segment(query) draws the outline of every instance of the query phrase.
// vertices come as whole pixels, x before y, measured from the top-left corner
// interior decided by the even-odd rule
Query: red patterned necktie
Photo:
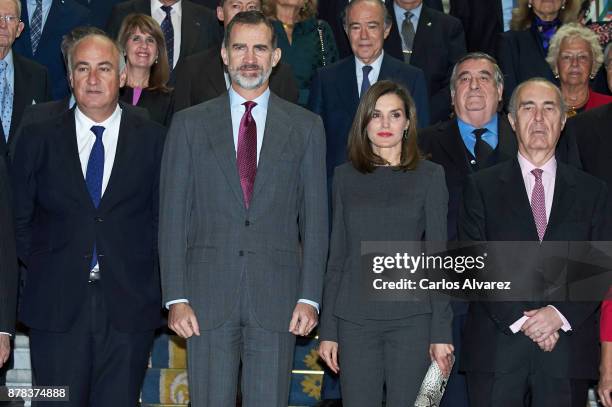
[[[542,181],[542,176],[543,170],[536,168],[531,171],[535,178],[535,184],[532,191],[531,202],[531,207],[538,234],[539,240],[542,241],[546,230],[547,224],[545,200],[545,193]]]
[[[245,112],[240,123],[238,138],[237,159],[237,164],[243,195],[245,206],[248,210],[253,190],[257,168],[257,132],[256,123],[251,113],[252,109],[258,104],[252,101],[247,101],[243,104],[245,107]]]

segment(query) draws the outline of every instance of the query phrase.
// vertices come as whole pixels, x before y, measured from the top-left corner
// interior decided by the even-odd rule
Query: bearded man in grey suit
[[[319,117],[269,92],[268,81],[271,70],[280,59],[273,27],[260,11],[246,11],[237,14],[227,27],[221,55],[228,68],[232,84],[228,92],[215,99],[177,113],[168,134],[161,172],[160,256],[164,302],[169,309],[169,327],[187,339],[190,394],[193,406],[235,406],[239,367],[241,361],[243,406],[287,406],[295,335],[306,335],[317,325],[328,239],[324,130]]]

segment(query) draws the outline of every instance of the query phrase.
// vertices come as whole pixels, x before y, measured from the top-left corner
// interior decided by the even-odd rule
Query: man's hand
[[[538,346],[545,352],[551,352],[554,348],[559,338],[559,334],[558,332],[554,332],[554,333],[544,339],[537,341]]]
[[[295,335],[304,336],[308,335],[317,324],[318,322],[318,317],[316,309],[311,305],[303,303],[297,303],[293,312],[289,327],[289,331]]]
[[[441,370],[447,378],[450,374],[452,365],[454,348],[452,344],[446,344],[436,343],[434,344],[430,344],[429,351],[430,357],[433,362],[435,360]]]
[[[318,354],[332,371],[337,374],[339,373],[338,352],[338,343],[333,341],[321,341],[319,345]]]
[[[194,311],[188,303],[175,303],[170,305],[168,319],[168,327],[178,334],[181,338],[188,338],[194,335],[200,336],[199,325]]]
[[[547,306],[538,309],[526,311],[525,310],[524,315],[530,318],[525,322],[521,328],[521,331],[527,336],[535,342],[539,342],[543,338],[547,338],[562,327],[563,323],[557,311],[552,307]]]
[[[6,363],[9,358],[11,350],[10,345],[10,336],[6,334],[0,334],[0,368]]]

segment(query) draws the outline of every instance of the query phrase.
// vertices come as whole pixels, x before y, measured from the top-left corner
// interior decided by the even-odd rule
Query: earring
[[[530,3],[528,3],[528,8],[532,9],[530,8],[532,8],[532,4]]]
[[[559,77],[560,77],[558,73],[557,73],[554,75],[555,79],[559,79]]]
[[[408,140],[408,129],[406,129],[408,128],[404,129],[403,134],[403,136],[402,136],[404,140]]]
[[[157,64],[158,62],[158,58],[157,56],[154,62],[154,64]]]
[[[589,77],[591,80],[595,79],[595,75],[591,73],[589,76]]]
[[[561,10],[565,10],[565,3],[563,3],[561,7]]]

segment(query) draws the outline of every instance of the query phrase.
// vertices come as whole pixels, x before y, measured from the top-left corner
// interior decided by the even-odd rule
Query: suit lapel
[[[37,51],[42,47],[54,33],[54,29],[57,24],[54,24],[54,22],[62,21],[63,19],[64,10],[63,6],[64,2],[63,1],[53,0],[48,16],[44,25],[39,44]]]
[[[563,217],[570,213],[575,197],[575,183],[573,178],[569,172],[567,172],[563,163],[557,162],[557,172],[555,178],[555,184],[553,196],[553,201],[551,211],[544,238],[544,240],[554,240],[555,227],[563,221]]]
[[[190,52],[198,38],[198,30],[200,25],[199,21],[194,19],[194,13],[189,2],[183,1],[182,7],[181,30],[181,42],[179,59],[184,58],[191,53]]]
[[[22,54],[27,57],[32,58],[32,49],[30,29],[29,23],[29,19],[26,0],[22,0],[21,3],[22,8],[21,15],[21,20],[24,24],[24,28],[20,36],[15,41],[23,44],[21,49],[24,53]]]
[[[31,103],[33,99],[28,85],[30,84],[29,76],[25,72],[21,66],[20,57],[13,52],[14,72],[14,89],[13,104],[11,124],[8,142],[11,144],[14,134],[19,124],[17,118],[21,116],[27,105]]]
[[[218,163],[226,177],[228,184],[232,190],[241,207],[244,208],[244,201],[237,168],[236,153],[236,149],[234,144],[229,95],[225,93],[210,104],[211,114],[206,116],[206,122],[199,125],[203,128],[215,129],[207,133],[209,137],[210,146],[213,151]]]
[[[216,48],[218,51],[216,56],[212,55],[209,57],[214,58],[207,65],[210,70],[209,74],[207,75],[208,81],[209,86],[213,88],[217,94],[221,94],[226,91],[227,91],[224,70],[224,65],[220,55],[220,48]]]
[[[539,240],[532,211],[519,164],[516,158],[508,163],[505,169],[500,176],[500,180],[503,184],[501,190],[502,197],[501,201],[512,210],[512,220],[515,224],[516,229],[526,233],[523,240],[535,241]]]
[[[340,98],[342,105],[350,108],[351,116],[353,118],[359,103],[359,95],[357,87],[355,58],[352,56],[347,58],[345,64],[343,65],[336,83],[337,83],[336,91]],[[382,67],[381,69],[381,75],[382,73]],[[384,58],[383,63],[384,65]]]
[[[266,184],[274,171],[274,164],[277,159],[282,156],[282,153],[292,128],[289,124],[292,119],[279,106],[279,98],[271,93],[270,96],[262,146],[258,163],[253,194],[252,201],[256,203],[258,194],[261,192],[262,186]]]
[[[424,66],[427,64],[418,62],[421,58],[425,58],[429,52],[429,40],[432,36],[433,30],[437,29],[432,23],[432,18],[429,9],[425,6],[422,7],[417,27],[413,45],[413,52],[409,63],[414,66]]]
[[[442,148],[447,154],[449,161],[453,162],[462,174],[467,174],[473,171],[467,159],[466,153],[466,149],[460,134],[456,119],[453,119],[440,125],[441,135],[440,133],[438,139]]]
[[[73,183],[78,196],[81,201],[91,209],[95,209],[87,188],[81,165],[77,143],[76,128],[74,113],[74,108],[63,114],[58,122],[58,142],[59,156],[63,157],[68,168],[69,177],[68,181]]]

